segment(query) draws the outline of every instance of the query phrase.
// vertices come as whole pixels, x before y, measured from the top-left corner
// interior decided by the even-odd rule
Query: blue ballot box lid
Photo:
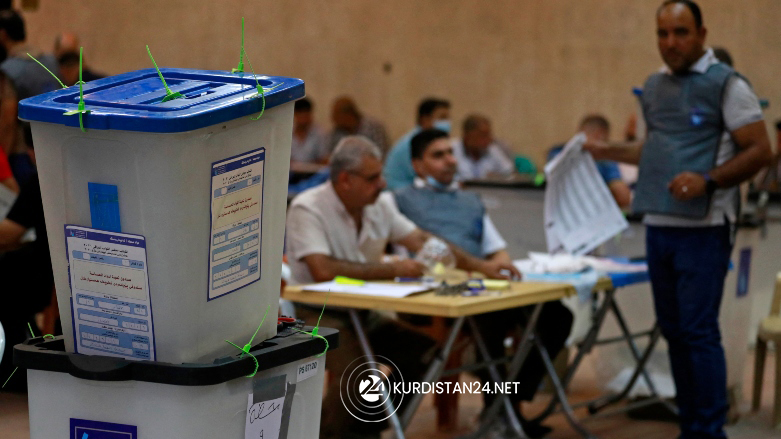
[[[160,68],[170,91],[180,93],[183,97],[163,102],[166,91],[155,69],[146,69],[122,74],[85,83],[83,89],[85,105],[89,113],[83,115],[83,122],[86,129],[117,130],[163,133],[185,132],[259,113],[262,107],[262,99],[257,94],[256,80],[252,73],[237,73],[184,69]],[[78,85],[25,99],[19,103],[18,115],[21,120],[54,123],[79,128],[78,115],[63,115],[66,111],[76,110],[80,98]],[[256,76],[264,90],[265,108],[268,109],[303,97],[305,93],[303,80],[293,78],[269,76]]]

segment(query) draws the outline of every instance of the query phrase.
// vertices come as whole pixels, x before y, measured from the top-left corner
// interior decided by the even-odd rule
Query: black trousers
[[[532,313],[534,306],[527,306],[478,315],[474,317],[492,359],[500,358],[505,356],[505,348],[503,342],[509,332],[519,328],[523,329]],[[561,351],[570,333],[573,321],[573,314],[559,301],[544,303],[538,320],[536,330],[539,337],[552,359]],[[513,403],[532,400],[545,375],[545,368],[542,358],[537,349],[532,348],[521,369],[516,379],[519,383],[516,393],[511,393],[510,398]],[[480,369],[476,373],[483,382],[493,382],[487,369]],[[495,394],[483,393],[486,406],[492,402]],[[506,369],[503,365],[499,370],[502,377],[506,376]]]

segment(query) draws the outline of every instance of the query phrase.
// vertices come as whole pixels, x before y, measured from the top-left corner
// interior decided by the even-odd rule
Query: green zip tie
[[[243,58],[246,52],[244,50],[244,17],[242,17],[241,22],[241,38],[240,57],[239,62],[237,68],[232,69],[230,73],[240,73],[244,72],[244,67]]]
[[[34,57],[28,52],[26,54],[43,68],[59,82],[63,89],[67,89],[68,87],[64,85],[60,79],[52,72],[42,63]]]
[[[84,82],[82,80],[82,56],[83,48],[80,48],[80,58],[79,81],[79,92],[80,98],[77,109],[63,113],[66,116],[78,114],[79,116],[79,125],[82,132],[86,132],[83,123],[83,114],[87,114],[91,110],[86,110],[83,97],[83,86]],[[63,84],[61,80],[42,63],[30,54],[26,54],[55,78],[59,82],[63,89],[69,88]]]
[[[83,47],[80,47],[79,70],[79,80],[77,83],[79,86],[79,102],[76,110],[69,111],[64,113],[64,115],[70,115],[79,114],[79,125],[82,132],[86,132],[83,123],[83,114],[86,114],[90,112],[90,110],[85,109],[85,104],[83,96],[83,85],[84,83],[82,79],[82,63]]]
[[[252,343],[260,328],[265,320],[270,309],[270,305],[268,305],[260,324],[259,325],[248,343],[244,346],[243,350],[248,353],[251,348],[252,344]]]
[[[317,355],[316,356],[316,357],[320,357],[324,355],[325,355],[329,348],[329,344],[326,338],[316,333],[316,328],[314,328],[312,332],[307,332],[300,330],[296,329],[296,332],[297,331],[304,334],[311,335],[312,337],[321,339],[325,342],[326,346],[324,350],[324,351]]]
[[[320,335],[319,334],[319,325],[325,309],[326,307],[327,301],[331,291],[329,289],[326,296],[321,312],[320,316],[319,316],[316,324],[310,332],[306,332],[298,329],[295,330],[304,334],[310,335],[314,338],[320,338],[325,342],[326,346],[324,351],[315,357],[320,357],[327,353],[329,348],[329,344],[326,338]]]
[[[0,389],[3,389],[7,384],[19,368],[17,367],[16,367],[9,376],[7,380],[5,381]],[[28,322],[27,321],[28,328],[33,339],[35,336],[32,328],[30,323]],[[56,338],[51,334],[47,334],[43,336],[44,339],[51,338]]]
[[[326,297],[324,301],[323,307],[322,307],[320,316],[319,316],[316,324],[312,331],[311,331],[313,336],[317,337],[318,335],[320,322],[325,310],[328,298],[329,298],[331,290],[329,289],[326,295]]]
[[[152,55],[148,45],[147,44],[146,49],[150,58],[151,59],[156,70],[159,76],[166,91],[166,96],[162,99],[161,103],[167,102],[167,101],[183,97],[180,92],[172,92],[168,86]]]
[[[8,378],[0,389],[4,388],[16,372],[18,369],[18,367],[16,367]]]
[[[541,186],[545,181],[545,174],[543,173],[537,173],[534,179],[534,185],[537,186]]]
[[[268,305],[263,317],[255,332],[248,343],[243,346],[243,348],[228,340],[225,340],[226,342],[235,347],[242,352],[239,356],[240,359],[245,353],[251,356],[255,363],[255,369],[252,374],[245,376],[248,377],[254,377],[258,370],[259,364],[255,356],[250,353],[252,343],[260,328],[264,322],[267,316],[270,309],[270,305]]]
[[[253,76],[256,82],[256,85],[258,92],[257,94],[250,96],[250,98],[254,98],[258,96],[262,97],[262,106],[260,114],[256,117],[250,117],[251,120],[259,120],[263,114],[265,109],[266,103],[265,99],[264,90],[260,84],[255,74],[254,69],[247,53],[244,51],[251,69]]]
[[[259,364],[255,356],[250,353],[250,352],[246,351],[237,345],[232,342],[228,341],[230,340],[225,340],[226,342],[235,347],[241,351],[242,351],[242,356],[244,352],[245,353],[252,357],[255,363],[255,368],[253,372],[249,375],[245,376],[249,378],[250,378],[254,377],[257,372],[259,368]]]

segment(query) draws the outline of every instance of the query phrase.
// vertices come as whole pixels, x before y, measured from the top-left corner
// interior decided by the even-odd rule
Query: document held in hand
[[[628,224],[604,181],[599,173],[594,160],[588,152],[581,150],[587,136],[580,132],[566,144],[561,153],[545,166],[545,171],[547,183],[545,197],[544,219],[548,251],[552,253],[564,252],[576,255],[582,255],[587,253],[627,228]]]

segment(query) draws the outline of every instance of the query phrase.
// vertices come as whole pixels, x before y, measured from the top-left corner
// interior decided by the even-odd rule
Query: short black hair
[[[418,107],[417,119],[418,123],[422,117],[432,115],[438,108],[442,107],[446,108],[450,108],[451,105],[449,101],[443,99],[435,98],[427,98],[422,100]]]
[[[581,130],[587,126],[592,126],[597,127],[606,131],[610,131],[610,125],[607,119],[603,115],[599,114],[589,114],[584,117],[581,121],[579,126]]]
[[[479,114],[469,114],[464,120],[462,124],[462,131],[464,134],[473,131],[477,129],[481,126],[485,124],[490,125],[490,120],[486,116]]]
[[[296,101],[295,100],[294,107],[294,112],[308,111],[312,111],[312,106],[313,108],[312,102],[307,98],[303,98]]]
[[[428,129],[420,132],[411,138],[410,145],[411,159],[421,159],[427,147],[434,141],[441,138],[448,138],[449,136],[447,132],[437,129]]]
[[[733,60],[729,52],[725,48],[721,47],[713,47],[713,51],[716,58],[721,62],[728,65],[728,66],[733,67]]]
[[[63,66],[78,65],[79,63],[80,57],[79,53],[75,52],[69,52],[62,53],[58,59],[58,65]]]
[[[5,30],[6,34],[14,41],[24,41],[26,38],[25,26],[24,21],[21,16],[15,11],[11,9],[0,11],[0,29]]]
[[[657,17],[663,8],[670,5],[675,4],[681,4],[687,7],[691,12],[694,18],[697,30],[703,27],[703,20],[701,10],[697,3],[691,0],[665,0],[662,4],[657,11]]]

